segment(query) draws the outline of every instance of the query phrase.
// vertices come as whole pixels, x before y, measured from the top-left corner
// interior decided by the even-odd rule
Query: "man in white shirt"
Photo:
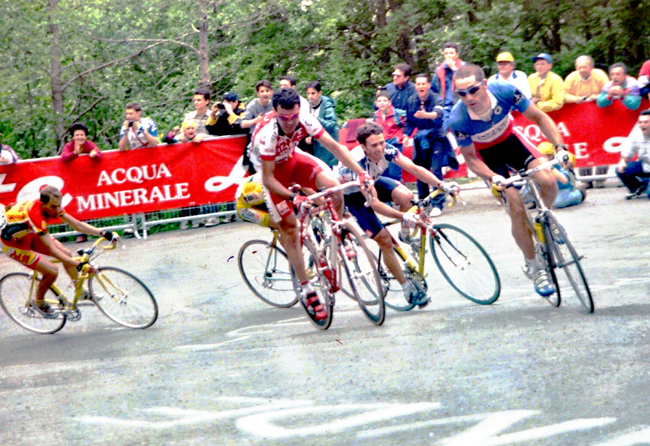
[[[616,169],[617,175],[630,191],[630,194],[626,195],[626,199],[629,199],[641,197],[644,193],[650,198],[650,193],[647,193],[648,185],[648,178],[650,178],[650,110],[645,110],[640,113],[637,124],[633,129],[625,142],[621,147],[621,157]],[[636,155],[638,160],[631,161]]]
[[[521,91],[529,100],[532,96],[528,79],[526,74],[521,71],[515,70],[516,64],[511,53],[507,52],[502,52],[496,58],[498,73],[490,77],[487,82],[489,84],[498,81],[509,83],[513,85]]]

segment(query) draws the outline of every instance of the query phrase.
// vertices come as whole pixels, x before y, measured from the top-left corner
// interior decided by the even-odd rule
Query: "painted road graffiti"
[[[414,422],[412,415],[419,414],[421,418],[442,408],[442,404],[435,402],[424,402],[405,404],[391,404],[387,403],[320,405],[308,400],[275,400],[241,397],[222,397],[215,400],[230,404],[241,404],[242,408],[219,411],[194,410],[166,407],[158,407],[139,410],[136,419],[127,419],[102,416],[84,416],[73,419],[81,424],[111,426],[118,428],[135,428],[159,430],[173,429],[185,426],[229,421],[233,420],[238,430],[253,437],[272,439],[286,439],[326,435],[330,436],[354,430],[359,439],[381,438],[402,432],[427,430],[434,444],[442,446],[464,446],[468,445],[495,446],[518,444],[528,441],[550,438],[559,434],[576,433],[613,424],[617,419],[611,417],[569,420],[559,423],[518,430],[516,424],[524,420],[534,421],[543,415],[539,410],[516,410],[438,418]],[[631,430],[593,446],[630,446],[647,443],[650,436],[650,429],[644,427],[639,430]],[[435,427],[457,425],[461,430],[445,438],[440,438]],[[310,424],[306,426],[289,426],[288,420],[295,420],[299,417],[321,420],[320,424]],[[408,420],[401,424],[395,424],[402,417]],[[332,418],[328,421],[322,421],[328,416]],[[377,426],[385,422],[385,427]]]

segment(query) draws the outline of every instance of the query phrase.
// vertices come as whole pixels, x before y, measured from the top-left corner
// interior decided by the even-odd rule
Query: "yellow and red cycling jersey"
[[[41,235],[46,233],[48,224],[56,223],[58,218],[66,212],[63,209],[57,216],[51,217],[44,215],[40,198],[32,201],[23,201],[5,209],[3,215],[0,215],[0,233],[3,242],[15,242],[20,240],[29,234],[36,233],[34,234]]]

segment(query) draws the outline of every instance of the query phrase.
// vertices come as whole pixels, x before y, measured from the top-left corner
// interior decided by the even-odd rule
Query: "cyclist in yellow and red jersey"
[[[346,147],[339,144],[326,133],[318,120],[300,107],[300,97],[294,89],[284,88],[275,92],[273,96],[273,111],[266,113],[257,125],[251,141],[251,158],[256,168],[261,174],[268,210],[273,221],[278,224],[282,243],[295,273],[301,285],[301,298],[316,320],[325,319],[327,315],[308,279],[301,248],[298,221],[293,211],[292,204],[298,207],[306,198],[293,191],[298,186],[315,190],[337,186],[339,183],[333,171],[318,159],[296,148],[298,143],[307,136],[313,136],[340,161],[358,175],[362,190],[367,191],[370,177],[354,160]],[[340,215],[344,207],[343,194],[337,194]]]
[[[4,253],[11,258],[31,269],[40,272],[42,276],[36,294],[36,305],[41,312],[47,315],[51,313],[50,307],[44,300],[45,293],[56,280],[58,273],[58,268],[49,260],[39,254],[53,257],[61,261],[68,274],[74,282],[78,279],[77,272],[81,270],[84,264],[72,259],[72,253],[48,233],[48,225],[60,220],[67,224],[77,231],[90,235],[101,236],[112,242],[114,236],[111,232],[99,229],[78,220],[66,213],[62,207],[62,195],[60,190],[53,186],[44,186],[40,192],[40,198],[29,201],[24,201],[3,209],[0,205],[0,240]]]

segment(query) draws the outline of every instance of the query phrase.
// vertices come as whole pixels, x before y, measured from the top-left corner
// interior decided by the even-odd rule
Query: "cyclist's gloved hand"
[[[440,188],[446,193],[454,195],[458,193],[460,190],[460,186],[455,182],[441,182],[440,184]]]
[[[362,171],[359,175],[359,181],[361,188],[365,190],[365,189],[369,188],[372,184],[373,183],[372,178],[366,171]]]
[[[296,192],[292,199],[292,202],[296,209],[300,210],[302,204],[308,201],[308,197],[307,197]]]
[[[566,147],[562,145],[558,145],[557,148],[557,152],[555,158],[564,166],[568,163],[569,159],[569,153],[566,149]]]
[[[495,196],[499,196],[498,193],[504,190],[504,186],[502,185],[506,182],[505,178],[500,175],[495,175],[490,179],[492,192]]]
[[[102,230],[100,233],[101,236],[107,240],[107,241],[112,242],[114,238],[114,234],[111,232],[106,230]]]
[[[410,212],[405,212],[402,217],[402,220],[407,227],[409,228],[413,228],[417,225],[418,221],[418,219],[415,213],[408,211]]]

